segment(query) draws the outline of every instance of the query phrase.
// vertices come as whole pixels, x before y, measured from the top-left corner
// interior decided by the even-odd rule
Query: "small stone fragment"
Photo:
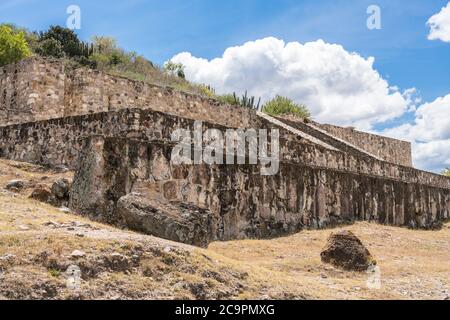
[[[8,182],[5,188],[10,191],[17,192],[19,192],[24,189],[25,185],[25,183],[21,180],[12,180]]]
[[[85,252],[78,250],[76,250],[71,253],[71,257],[76,258],[81,258],[85,256],[86,254]]]

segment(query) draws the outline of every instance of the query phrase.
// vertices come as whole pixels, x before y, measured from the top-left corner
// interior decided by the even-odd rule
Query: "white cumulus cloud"
[[[187,78],[194,82],[208,84],[216,89],[218,93],[235,93],[242,94],[246,91],[251,95],[267,100],[278,94],[289,97],[300,103],[305,103],[310,109],[315,119],[321,122],[354,126],[360,129],[370,129],[373,124],[382,122],[401,116],[411,105],[411,89],[401,93],[398,88],[390,85],[373,67],[374,57],[365,58],[356,53],[348,52],[340,45],[327,43],[322,40],[306,43],[292,42],[288,43],[272,37],[249,42],[240,46],[228,48],[222,56],[211,60],[195,57],[186,52],[174,56],[171,61],[184,64]]]
[[[428,40],[440,40],[446,42],[450,42],[450,1],[445,8],[444,6],[440,12],[434,15],[429,19],[427,23],[430,28],[430,32],[428,36]]]
[[[415,120],[413,124],[406,124],[390,129],[384,130],[382,134],[393,137],[413,142],[413,152],[415,165],[420,168],[439,172],[443,170],[445,166],[450,167],[450,94],[444,97],[440,97],[433,102],[421,105],[415,112]]]

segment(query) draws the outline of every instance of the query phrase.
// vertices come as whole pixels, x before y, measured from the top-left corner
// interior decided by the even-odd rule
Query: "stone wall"
[[[394,225],[431,228],[450,215],[450,178],[411,168],[411,147],[409,143],[328,125],[281,123],[245,108],[220,105],[216,101],[87,69],[79,69],[68,72],[60,62],[32,58],[0,69],[0,125],[0,157],[50,166],[63,165],[77,170],[70,206],[78,211],[112,223],[118,223],[117,203],[122,203],[121,212],[137,210],[133,198],[121,199],[133,193],[143,195],[140,205],[152,216],[153,221],[170,221],[170,226],[153,229],[152,234],[185,239],[189,243],[203,245],[209,241],[242,238],[266,238],[295,232],[306,227],[324,227],[348,221],[365,220]],[[280,129],[281,164],[279,174],[272,176],[261,176],[259,165],[174,166],[169,160],[173,144],[169,138],[176,129],[193,130],[195,120],[203,120],[203,130],[214,128],[224,131],[228,128]],[[192,239],[190,229],[201,235],[201,239]],[[142,221],[134,221],[133,225],[141,231]],[[192,210],[199,213],[183,219]],[[166,203],[163,208],[153,208]]]
[[[231,127],[250,127],[256,118],[256,113],[248,109],[221,104],[215,100],[185,93],[169,88],[162,87],[111,75],[102,72],[84,68],[68,71],[60,61],[31,58],[15,64],[0,68],[0,91],[2,95],[0,107],[0,125],[14,124],[79,115],[119,110],[128,107],[146,108],[187,118],[207,121]]]
[[[186,129],[193,130],[194,120],[175,116],[150,110],[136,109],[124,109],[116,112],[107,112],[47,120],[31,123],[0,127],[0,157],[16,160],[53,166],[62,164],[72,168],[76,168],[76,163],[82,147],[80,138],[92,135],[134,137],[151,141],[170,141],[170,136],[175,129]],[[336,150],[331,150],[316,144],[301,139],[280,127],[281,158],[286,161],[318,168],[328,168],[338,171],[384,178],[409,183],[415,183],[450,189],[450,179],[443,176],[414,169],[410,167],[400,166],[391,163]],[[258,128],[277,128],[272,123],[259,119]],[[226,127],[215,124],[204,122],[204,130],[209,128],[228,129]]]
[[[412,158],[412,152],[411,143],[386,137],[381,136],[358,131],[351,128],[345,128],[337,126],[325,124],[314,123],[314,125],[328,132],[332,135],[348,142],[364,150],[389,162],[406,166],[413,167]]]
[[[15,64],[8,65],[0,68],[0,125],[15,123],[21,123],[60,117],[64,116],[65,75],[63,66],[59,63],[51,63],[35,58],[30,58],[19,62]]]
[[[64,165],[70,168],[74,169],[81,150],[80,138],[92,135],[119,136],[139,136],[149,140],[170,140],[172,132],[178,129],[194,129],[194,120],[178,117],[164,113],[141,109],[123,109],[116,112],[104,112],[92,114],[60,118],[0,127],[0,157],[4,158],[49,166]],[[226,128],[221,126],[205,122],[205,128]]]
[[[190,203],[211,213],[207,226],[199,228],[201,234],[211,234],[211,238],[202,238],[201,244],[217,239],[224,240],[250,237],[263,238],[292,233],[306,227],[323,227],[346,221],[364,220],[404,226],[432,227],[439,221],[449,217],[450,195],[450,178],[387,162],[327,148],[307,141],[281,128],[280,135],[281,166],[278,175],[268,177],[262,176],[258,165],[173,166],[169,161],[172,145],[169,139],[175,129],[194,129],[194,120],[144,109],[123,109],[115,112],[107,112],[0,127],[0,157],[51,166],[63,164],[77,171],[72,206],[77,212],[96,215],[99,219],[114,223],[117,218],[116,206],[121,197],[133,192],[144,194],[144,198],[184,203],[173,207],[181,208]],[[204,130],[211,128],[226,130],[224,126],[203,122]],[[275,128],[273,124],[260,119],[259,128]],[[86,148],[86,140],[97,141],[94,148]],[[86,169],[86,163],[95,163],[94,168]],[[183,221],[170,220],[183,225]],[[85,161],[89,157],[95,161]]]
[[[360,174],[348,173],[333,169],[324,169],[297,163],[282,161],[279,174],[272,176],[262,176],[257,165],[174,165],[170,160],[172,145],[129,139],[95,136],[86,140],[75,178],[71,196],[71,206],[73,210],[87,214],[96,219],[116,223],[118,219],[117,202],[126,195],[131,193],[143,199],[163,199],[168,203],[190,203],[209,211],[212,216],[207,225],[210,235],[208,241],[250,238],[268,238],[293,233],[305,228],[322,228],[353,221],[371,221],[389,225],[432,228],[450,216],[450,188],[440,188]],[[160,208],[154,207],[148,212],[159,212]],[[160,219],[160,227],[164,228],[165,219]],[[145,220],[145,213],[140,218]]]
[[[254,111],[244,108],[233,106],[223,105],[214,100],[184,93],[174,90],[107,74],[102,72],[84,68],[73,70],[67,70],[62,62],[57,60],[50,60],[34,57],[11,65],[0,68],[0,91],[2,95],[0,101],[0,125],[16,124],[63,117],[114,111],[129,107],[133,107],[153,110],[171,114],[190,119],[195,119],[234,128],[243,127],[251,127],[258,128],[260,121]],[[412,167],[411,152],[411,147],[409,143],[334,126],[315,124],[334,136],[349,142],[354,145],[389,162]]]

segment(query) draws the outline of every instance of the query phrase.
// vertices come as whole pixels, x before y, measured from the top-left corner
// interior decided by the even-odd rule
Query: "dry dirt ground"
[[[363,242],[377,260],[379,269],[375,274],[345,272],[321,263],[320,254],[332,230],[306,231],[289,237],[263,241],[237,241],[211,244],[208,250],[200,249],[95,223],[72,213],[28,199],[35,185],[50,185],[59,177],[71,178],[71,173],[54,173],[29,164],[0,160],[0,299],[450,299],[450,224],[446,223],[441,231],[414,231],[365,223],[359,223],[345,228],[354,232]],[[12,179],[20,179],[27,182],[27,187],[19,193],[13,193],[3,188]]]

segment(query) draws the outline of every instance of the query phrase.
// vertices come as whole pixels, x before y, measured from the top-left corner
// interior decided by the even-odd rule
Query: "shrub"
[[[222,103],[232,105],[236,105],[238,104],[236,100],[236,96],[233,94],[223,94],[225,95],[220,95],[215,98]]]
[[[178,76],[180,78],[185,79],[185,73],[184,71],[185,67],[183,64],[179,63],[175,63],[171,61],[169,61],[164,64],[164,71],[169,74]]]
[[[109,65],[112,66],[117,66],[123,63],[124,63],[123,55],[117,52],[115,52],[111,54],[109,58]]]
[[[12,29],[13,34],[23,33],[26,41],[29,46],[30,51],[33,53],[35,48],[38,46],[39,38],[39,34],[36,32],[31,32],[24,28],[11,24],[5,23],[7,24],[0,24],[0,26],[6,26]]]
[[[90,58],[93,53],[94,49],[92,44],[85,43],[79,40],[78,37],[72,30],[58,26],[52,26],[45,32],[41,32],[36,45],[34,45],[34,51],[41,56],[48,56],[58,58],[69,58],[71,63],[75,65],[80,65],[95,68],[97,65],[96,61],[91,60]]]
[[[152,62],[151,62],[144,57],[136,54],[137,53],[132,53],[131,55],[130,64],[130,68],[136,72],[141,74],[145,74],[154,73],[155,71],[155,67]]]
[[[28,44],[25,38],[25,34],[23,31],[15,32],[13,30],[10,26],[4,25],[0,25],[0,66],[16,62],[31,55],[31,52]]]
[[[234,98],[235,100],[235,104],[238,105],[242,106],[242,107],[251,109],[256,110],[260,110],[260,105],[261,99],[260,97],[257,103],[255,103],[255,98],[254,96],[250,97],[248,97],[247,92],[247,90],[244,95],[241,98],[237,97],[235,93],[233,93]]]
[[[48,39],[41,41],[35,49],[36,53],[42,56],[54,57],[55,58],[60,58],[64,57],[64,52],[63,48],[61,44],[58,40],[54,39],[50,38],[52,39]]]
[[[118,69],[127,72],[135,72],[135,69],[133,67],[133,59],[137,59],[137,55],[134,53],[127,53],[122,49],[118,47],[115,39],[111,37],[97,36],[93,36],[92,41],[93,55],[89,58],[96,63],[99,69],[105,70]]]
[[[450,177],[450,168],[447,168],[441,173],[445,176]]]
[[[275,98],[269,101],[265,104],[263,108],[263,112],[267,113],[267,114],[275,116],[282,115],[292,115],[306,119],[310,117],[310,113],[306,106],[296,103],[292,100],[288,98],[280,96],[276,96]]]
[[[94,51],[97,53],[101,53],[107,55],[109,55],[118,50],[117,42],[114,38],[110,37],[102,36],[93,36],[92,38],[92,42],[94,47]]]
[[[227,94],[221,95],[216,97],[216,99],[225,104],[240,106],[256,110],[260,110],[260,104],[261,100],[260,97],[257,103],[256,100],[254,96],[250,97],[248,97],[247,92],[247,90],[244,95],[242,97],[238,97],[235,93],[231,94]]]
[[[202,84],[203,85],[198,85],[197,87],[200,95],[210,98],[216,98],[215,91],[211,86]]]

